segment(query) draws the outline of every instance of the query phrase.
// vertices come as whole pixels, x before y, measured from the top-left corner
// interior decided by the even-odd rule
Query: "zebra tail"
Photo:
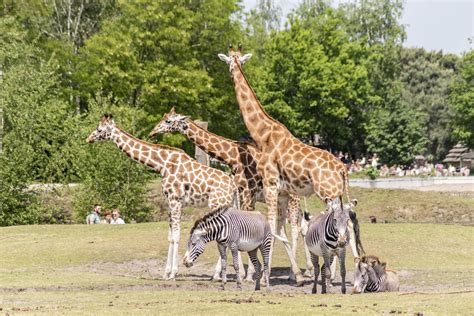
[[[360,228],[356,214],[354,211],[350,210],[349,213],[350,218],[353,224],[354,232],[356,240],[356,245],[359,255],[364,254],[365,254],[365,251],[362,244],[360,237]]]

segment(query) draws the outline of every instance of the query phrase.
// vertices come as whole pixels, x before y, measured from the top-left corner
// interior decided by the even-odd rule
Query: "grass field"
[[[400,273],[401,293],[354,295],[341,295],[338,285],[330,290],[334,294],[312,295],[309,278],[303,288],[297,288],[286,280],[288,262],[281,245],[277,244],[273,265],[272,292],[253,293],[251,284],[245,284],[243,291],[236,291],[234,282],[229,282],[225,291],[219,290],[219,285],[208,281],[217,258],[217,252],[214,245],[210,246],[191,270],[180,266],[180,275],[176,281],[160,281],[167,250],[167,223],[155,223],[117,226],[97,225],[65,225],[12,227],[0,228],[0,312],[9,314],[23,312],[54,314],[74,313],[85,314],[166,314],[295,314],[299,313],[340,314],[422,313],[427,314],[471,314],[474,308],[474,228],[470,226],[434,224],[362,224],[362,236],[367,251],[379,256]],[[191,222],[184,222],[180,250],[180,254],[184,253],[184,248]],[[352,256],[348,254],[349,280],[351,280]],[[298,259],[302,268],[305,262],[301,252]]]

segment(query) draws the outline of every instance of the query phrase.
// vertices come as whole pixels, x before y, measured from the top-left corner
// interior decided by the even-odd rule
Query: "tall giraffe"
[[[236,188],[232,177],[222,171],[202,165],[190,157],[182,150],[172,147],[156,144],[150,144],[138,139],[116,126],[111,114],[103,115],[96,129],[87,137],[87,142],[91,143],[104,140],[112,140],[117,146],[121,150],[132,159],[152,168],[162,176],[162,193],[166,198],[170,209],[169,218],[169,232],[168,237],[169,245],[167,261],[164,275],[164,279],[174,279],[178,270],[178,248],[180,237],[180,222],[182,208],[189,205],[198,206],[208,206],[211,210],[230,205]]]
[[[268,115],[258,100],[256,95],[245,76],[241,66],[250,58],[251,54],[242,55],[240,46],[236,52],[230,46],[228,56],[222,53],[217,56],[229,65],[229,69],[234,85],[237,101],[247,129],[261,151],[262,157],[257,165],[258,171],[263,177],[264,194],[268,210],[268,217],[273,233],[281,232],[281,224],[277,222],[278,208],[285,208],[290,194],[297,194],[301,196],[307,196],[315,193],[322,201],[339,200],[342,209],[342,197],[345,192],[350,203],[348,188],[348,175],[345,165],[332,154],[324,150],[304,144],[299,140],[282,124]],[[353,225],[351,223],[351,246],[354,256],[359,257],[360,240],[354,233]]]
[[[187,116],[176,113],[173,106],[169,113],[165,113],[162,119],[154,128],[151,132],[150,137],[159,134],[173,132],[179,132],[183,134],[190,140],[212,157],[217,159],[231,167],[235,182],[239,190],[241,209],[245,211],[254,211],[256,201],[264,201],[263,196],[263,189],[262,178],[257,172],[257,164],[261,157],[261,152],[255,145],[248,142],[233,141],[217,135],[202,128]],[[284,242],[291,264],[292,264],[290,278],[294,278],[300,271],[295,260],[291,260],[296,257],[297,240],[299,233],[299,222],[301,213],[299,196],[290,194],[289,199],[289,221],[291,225],[291,233],[292,239],[291,250],[289,244]],[[286,213],[283,213],[281,219],[283,221],[287,218]],[[308,274],[312,268],[312,264],[307,267]],[[248,279],[252,275],[248,272]],[[309,256],[306,261],[310,263]],[[250,269],[254,266],[249,264]]]

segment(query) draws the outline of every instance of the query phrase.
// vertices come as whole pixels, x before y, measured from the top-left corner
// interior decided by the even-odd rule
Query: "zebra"
[[[237,288],[241,289],[242,280],[239,272],[238,257],[238,251],[247,251],[251,261],[254,266],[256,273],[255,291],[260,290],[261,265],[257,256],[257,250],[260,249],[263,258],[264,276],[264,280],[268,291],[270,287],[269,280],[269,258],[271,245],[273,236],[269,224],[264,216],[257,212],[240,211],[234,207],[223,207],[209,213],[202,218],[196,221],[190,232],[190,237],[188,241],[187,248],[183,261],[184,265],[189,268],[197,258],[204,250],[207,243],[211,241],[217,241],[222,264],[222,269],[221,288],[224,289],[227,280],[226,276],[227,256],[226,251],[229,246],[233,257],[233,263],[237,279]]]
[[[349,224],[349,232],[350,236],[349,241],[354,258],[358,258],[360,253],[365,253],[360,237],[360,229],[357,217],[355,212],[353,209],[358,203],[358,199],[353,199],[348,203],[344,203],[343,207],[345,211],[349,212],[350,221]],[[307,232],[309,223],[312,217],[307,211],[303,211],[300,222],[300,230],[301,234],[304,238]],[[331,274],[330,283],[331,287],[335,279],[336,271],[337,260],[333,260],[330,268]],[[307,258],[311,258],[305,242],[305,251],[307,254]],[[307,267],[313,271],[312,262],[308,262]],[[321,212],[323,215],[326,211]],[[352,222],[352,230],[350,227]]]
[[[395,271],[386,269],[386,263],[381,261],[375,256],[364,256],[361,258],[355,258],[354,260],[356,265],[354,275],[354,284],[352,294],[357,294],[367,292],[384,292],[386,291],[391,292],[399,290],[399,279],[397,274]]]
[[[305,242],[311,254],[311,259],[314,266],[314,283],[312,293],[317,293],[317,282],[319,274],[319,256],[323,257],[324,262],[321,268],[322,290],[322,294],[326,293],[327,289],[326,279],[331,277],[330,266],[336,255],[339,259],[340,264],[341,286],[341,290],[344,295],[346,293],[345,278],[346,273],[345,266],[345,248],[349,241],[350,237],[348,225],[350,218],[348,208],[343,207],[341,200],[339,198],[332,200],[326,200],[327,210],[325,213],[311,219],[308,226],[305,238]]]

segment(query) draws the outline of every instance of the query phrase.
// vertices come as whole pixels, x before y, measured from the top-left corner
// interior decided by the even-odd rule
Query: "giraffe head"
[[[88,136],[87,141],[89,143],[94,143],[92,142],[98,141],[107,140],[111,138],[113,129],[115,128],[115,122],[114,122],[112,114],[104,114],[101,119],[96,129]]]
[[[336,198],[331,200],[326,198],[327,212],[333,212],[333,222],[334,220],[333,226],[335,230],[337,238],[337,242],[339,247],[345,247],[349,240],[349,222],[350,218],[349,211],[350,207],[344,207],[340,198]]]
[[[229,65],[229,70],[232,76],[232,74],[235,66],[238,65],[241,67],[243,66],[245,62],[251,58],[252,54],[246,54],[242,56],[242,47],[240,43],[238,46],[238,50],[234,52],[232,45],[229,45],[229,47],[228,56],[224,54],[218,54],[218,57]]]
[[[163,117],[157,125],[152,130],[149,135],[152,136],[159,134],[178,131],[181,132],[188,128],[186,120],[190,117],[175,113],[175,108],[173,107],[169,113],[165,113]]]

